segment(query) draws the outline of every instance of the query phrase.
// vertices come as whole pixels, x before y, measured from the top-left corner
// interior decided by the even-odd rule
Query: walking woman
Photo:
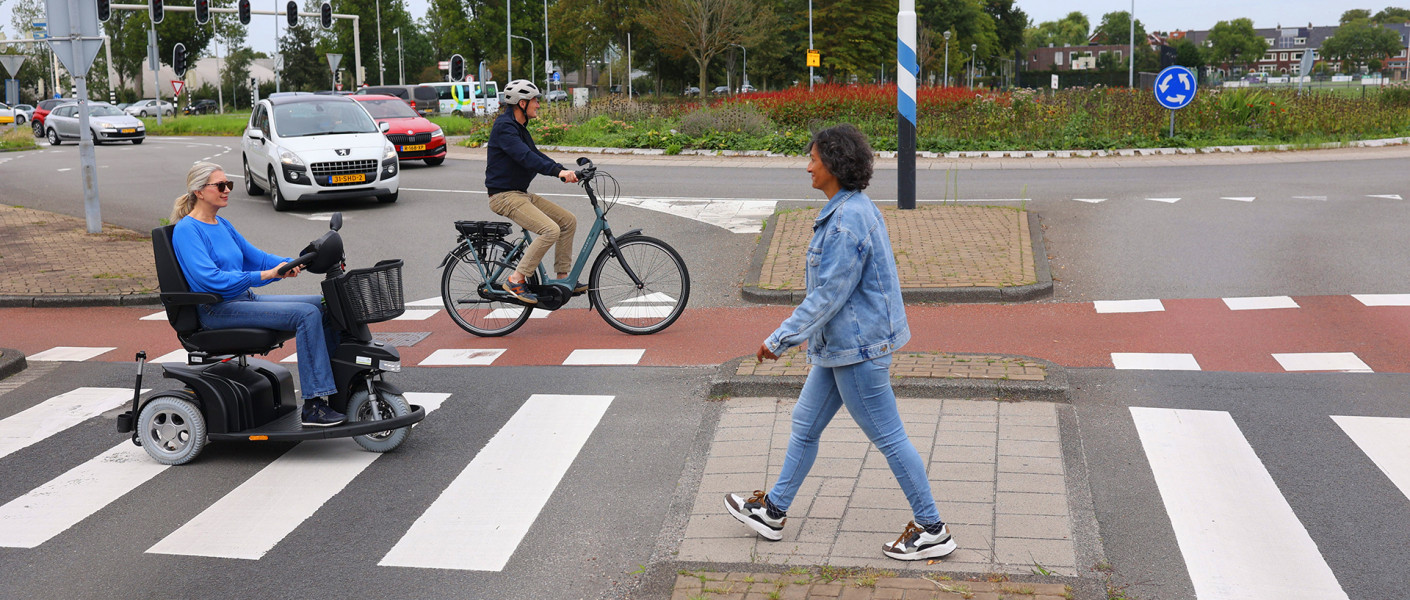
[[[768,540],[780,541],[790,505],[817,457],[820,436],[839,408],[845,405],[854,420],[885,457],[915,515],[895,541],[882,545],[884,555],[901,561],[945,557],[957,547],[938,513],[922,459],[904,430],[888,375],[893,353],[911,338],[888,233],[880,212],[865,192],[873,172],[873,154],[864,134],[846,123],[818,132],[807,147],[812,185],[830,198],[816,219],[806,258],[806,297],[793,313],[761,344],[756,359],[776,360],[780,354],[807,341],[807,357],[812,366],[793,413],[790,440],[778,480],[769,492],[757,491],[750,495],[727,494],[724,501],[730,514]]]
[[[339,340],[339,332],[324,315],[322,297],[317,295],[295,296],[255,295],[250,290],[282,278],[297,276],[302,269],[295,267],[282,276],[277,270],[292,259],[269,254],[248,243],[225,218],[217,216],[217,212],[228,204],[228,196],[234,185],[217,164],[197,161],[188,172],[186,193],[176,199],[171,219],[175,224],[172,241],[179,264],[192,291],[219,294],[224,301],[199,307],[198,318],[204,327],[213,329],[248,327],[295,331],[300,390],[304,403],[301,416],[304,426],[327,427],[345,422],[345,416],[330,407],[325,397],[337,393],[329,359]]]

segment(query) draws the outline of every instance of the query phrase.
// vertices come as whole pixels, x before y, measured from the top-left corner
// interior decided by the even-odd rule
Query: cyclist
[[[528,120],[538,117],[540,91],[531,81],[515,80],[508,84],[501,95],[502,113],[494,123],[487,146],[486,189],[489,195],[489,207],[496,214],[506,217],[536,235],[513,272],[502,285],[503,289],[523,302],[537,304],[537,297],[526,290],[526,278],[534,273],[550,246],[555,246],[555,267],[558,279],[566,278],[571,268],[576,219],[572,213],[538,195],[527,192],[528,188],[536,174],[558,177],[570,183],[578,182],[576,174],[539,151],[526,127]],[[574,281],[573,295],[582,294],[588,286]]]

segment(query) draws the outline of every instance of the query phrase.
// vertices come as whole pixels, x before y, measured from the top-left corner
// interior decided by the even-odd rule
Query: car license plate
[[[353,183],[360,183],[365,181],[365,174],[350,174],[348,175],[336,175],[330,177],[330,184]]]
[[[135,132],[135,128],[124,128],[126,129],[121,129],[121,133],[126,134],[130,134]]]
[[[426,147],[425,143],[420,145],[408,145],[402,146],[402,151],[405,152],[420,151],[424,151]]]

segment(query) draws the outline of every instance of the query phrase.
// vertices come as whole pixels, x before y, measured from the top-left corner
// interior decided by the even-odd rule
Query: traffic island
[[[150,238],[132,230],[105,224],[101,233],[88,234],[85,220],[65,215],[15,206],[0,205],[0,270],[7,274],[0,282],[0,307],[44,307],[150,305],[158,303],[158,285]]]
[[[1007,207],[943,205],[904,210],[881,208],[890,236],[905,302],[992,302],[1027,301],[1052,295],[1052,281],[1038,213]],[[742,293],[745,300],[769,304],[799,304],[805,295],[805,259],[815,219],[821,207],[779,211],[769,219],[754,254]]]
[[[27,364],[24,354],[18,350],[7,348],[0,348],[0,381],[25,369]]]

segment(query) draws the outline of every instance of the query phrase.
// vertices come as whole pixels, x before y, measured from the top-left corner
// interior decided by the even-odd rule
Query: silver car
[[[145,140],[145,127],[141,121],[109,104],[95,102],[89,104],[89,124],[94,142],[100,144],[105,142],[130,141],[135,145],[140,144]],[[75,141],[80,139],[78,104],[72,103],[55,107],[45,119],[44,123],[47,138],[50,144],[56,146],[66,140]]]
[[[136,102],[123,109],[127,114],[142,117],[156,117],[159,109],[163,116],[173,116],[175,109],[173,104],[164,100],[147,99]]]

